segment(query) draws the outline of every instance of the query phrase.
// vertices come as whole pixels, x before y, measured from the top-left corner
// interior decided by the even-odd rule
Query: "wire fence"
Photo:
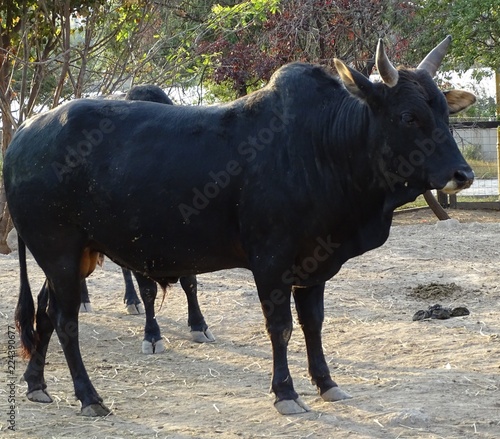
[[[465,158],[474,170],[475,176],[475,181],[471,188],[464,190],[460,193],[460,197],[461,201],[467,201],[467,197],[487,197],[494,198],[499,196],[498,175],[498,165],[497,142],[499,121],[491,121],[468,120],[469,121],[452,122],[451,127],[453,135]]]

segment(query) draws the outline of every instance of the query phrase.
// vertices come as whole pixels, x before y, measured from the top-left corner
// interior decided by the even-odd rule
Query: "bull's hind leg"
[[[75,236],[73,229],[61,234],[61,239],[48,234],[49,238],[47,243],[37,242],[37,246],[30,246],[31,250],[47,277],[48,302],[47,307],[47,314],[57,334],[65,356],[72,378],[76,396],[82,405],[82,414],[88,416],[104,416],[111,412],[105,407],[90,380],[83,363],[79,347],[78,318],[81,295],[81,279],[90,274],[95,267],[98,254],[88,248],[82,249],[83,237]],[[45,318],[44,314],[40,314],[41,318]]]
[[[146,317],[145,329],[144,334],[144,339],[142,343],[142,353],[149,354],[160,353],[165,351],[165,347],[162,338],[159,326],[156,319],[154,306],[157,293],[157,285],[155,281],[134,272],[139,288],[140,293],[144,306]]]
[[[200,308],[197,296],[197,280],[195,275],[180,277],[180,283],[186,295],[188,307],[188,324],[191,330],[191,334],[192,340],[199,343],[214,342],[215,338],[208,327]]]
[[[54,296],[54,301],[49,308],[49,313],[60,341],[71,375],[75,389],[75,394],[82,404],[82,415],[87,416],[104,416],[110,413],[109,409],[103,405],[102,399],[98,394],[91,382],[84,365],[80,351],[78,332],[78,312],[80,304],[80,281],[78,277],[68,278],[62,278],[52,279],[53,285]]]
[[[48,274],[49,278],[49,316],[55,328],[70,370],[77,399],[81,401],[82,407],[82,416],[104,416],[110,413],[109,409],[104,406],[100,397],[91,382],[83,363],[79,347],[78,317],[80,302],[80,278],[79,267],[71,268],[71,264],[67,263],[63,269],[52,275]]]
[[[36,318],[36,335],[37,341],[35,350],[31,355],[24,377],[28,386],[27,397],[30,401],[44,403],[50,403],[53,401],[46,389],[47,387],[44,377],[44,370],[46,354],[49,343],[54,327],[47,313],[47,309],[49,296],[49,291],[46,280],[38,296],[38,300]]]
[[[321,334],[324,317],[324,292],[325,284],[323,283],[312,287],[304,288],[297,288],[293,291],[295,303],[299,321],[305,337],[310,377],[311,375],[312,383],[316,385],[321,396],[326,401],[336,401],[351,398],[351,396],[339,388],[337,384],[332,380],[323,352]]]

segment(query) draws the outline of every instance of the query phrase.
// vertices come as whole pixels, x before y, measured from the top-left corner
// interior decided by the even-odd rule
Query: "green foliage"
[[[210,101],[231,99],[259,88],[279,65],[295,60],[331,64],[332,57],[337,56],[359,69],[368,68],[378,38],[383,37],[388,43],[389,54],[395,62],[415,65],[432,45],[449,32],[454,35],[453,66],[463,68],[472,62],[494,64],[492,60],[498,60],[499,6],[497,1],[475,0],[417,0],[413,2],[388,2],[296,0],[251,0],[217,3],[213,0],[178,1],[165,3],[142,0],[104,0],[80,1],[70,0],[70,10],[72,18],[70,64],[61,100],[98,91],[105,93],[127,88],[130,84],[150,82],[166,86],[177,84],[185,86],[202,84]],[[18,59],[23,46],[22,35],[29,44],[29,65],[14,62],[12,89],[19,95],[24,85],[22,77],[43,77],[36,105],[49,103],[54,91],[61,79],[63,2],[54,2],[29,0],[1,2],[0,7],[0,32],[10,32],[11,42],[10,49]],[[491,113],[491,102],[487,99],[468,110],[466,116],[483,116]],[[24,23],[26,32],[19,31]],[[495,51],[482,50],[484,46]]]
[[[457,114],[457,118],[462,119],[471,119],[494,120],[496,113],[496,103],[495,98],[491,96],[481,95],[476,95],[477,99],[476,103],[472,106],[461,112]]]
[[[267,20],[268,14],[273,14],[279,11],[280,0],[248,0],[232,6],[223,6],[219,4],[214,4],[212,8],[212,16],[209,22],[209,28],[216,30],[225,29],[230,29],[234,31],[244,28],[250,25],[262,24]]]
[[[205,28],[197,38],[199,54],[210,56],[210,63],[204,70],[204,78],[217,84],[230,83],[237,96],[243,95],[270,78],[271,74],[279,67],[287,62],[298,61],[319,63],[333,68],[334,56],[342,59],[367,75],[371,72],[377,40],[382,37],[391,42],[389,55],[398,63],[405,62],[408,45],[407,39],[401,37],[393,23],[413,19],[415,7],[410,3],[352,0],[327,1],[313,0],[248,0],[229,6],[217,5],[213,7]]]
[[[196,38],[197,43],[195,56],[199,59],[192,65],[209,90],[210,99],[220,100],[244,95],[269,78],[271,72],[275,70],[276,64],[269,54],[267,41],[261,37],[265,32],[269,18],[279,10],[279,0],[249,0],[229,6],[222,6],[218,4],[212,6],[210,13],[200,33]],[[223,89],[229,87],[228,91]]]
[[[500,2],[496,0],[416,0],[417,12],[414,20],[400,23],[401,27],[416,37],[413,41],[413,45],[416,54],[421,55],[419,47],[429,47],[438,42],[447,34],[452,34],[453,42],[446,66],[451,69],[464,71],[472,67],[489,67],[497,71],[500,70]]]
[[[231,101],[237,98],[236,92],[233,87],[230,81],[224,81],[220,83],[206,80],[204,86],[205,86],[203,100],[205,104],[212,104]]]
[[[496,99],[491,95],[491,91],[484,88],[480,82],[470,82],[463,86],[458,85],[456,88],[463,88],[473,93],[476,97],[476,103],[465,110],[453,116],[454,119],[472,119],[495,120],[496,116]],[[473,75],[473,79],[477,81],[479,75]],[[441,89],[449,89],[450,87],[446,86]]]

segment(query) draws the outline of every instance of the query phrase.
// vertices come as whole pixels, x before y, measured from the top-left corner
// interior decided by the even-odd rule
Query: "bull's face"
[[[385,55],[381,41],[377,49],[377,66],[384,83],[374,84],[360,74],[336,60],[336,67],[348,90],[365,100],[371,110],[374,122],[373,138],[383,139],[380,145],[376,145],[375,159],[386,183],[392,190],[405,187],[412,188],[421,193],[429,189],[439,189],[447,193],[455,193],[470,186],[475,178],[472,170],[461,154],[448,126],[449,114],[457,113],[475,102],[475,96],[465,91],[453,90],[443,93],[437,87],[432,79],[450,41],[449,37],[434,49],[416,70],[396,70],[390,63]]]
[[[385,168],[386,176],[389,182],[399,183],[412,187],[420,187],[424,190],[439,189],[449,193],[455,193],[470,186],[473,182],[474,174],[462,156],[451,133],[448,125],[449,114],[464,108],[474,102],[474,96],[467,92],[453,90],[443,94],[436,86],[427,72],[422,70],[399,71],[399,80],[395,86],[390,88],[381,84],[377,90],[379,104],[372,109],[378,122],[377,126],[382,127],[380,134],[384,140],[384,146],[380,152],[380,156]]]

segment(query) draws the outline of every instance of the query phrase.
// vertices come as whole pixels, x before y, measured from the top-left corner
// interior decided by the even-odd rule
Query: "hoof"
[[[82,313],[86,312],[89,313],[93,312],[93,309],[91,303],[87,302],[85,303],[81,303],[80,306],[80,312]]]
[[[191,331],[191,335],[192,341],[199,343],[206,343],[215,342],[215,338],[209,329],[208,328],[204,331]]]
[[[44,403],[51,403],[54,401],[53,400],[46,390],[35,390],[27,393],[27,399],[33,402]]]
[[[275,407],[278,412],[283,415],[289,415],[305,413],[311,410],[302,400],[299,396],[296,400],[283,400],[279,401],[274,404]]]
[[[333,387],[322,394],[321,393],[322,400],[330,402],[339,401],[352,398],[352,396],[344,391],[338,387]]]
[[[126,308],[127,314],[131,315],[135,315],[144,314],[144,308],[141,302],[137,304],[135,304],[127,305]]]
[[[112,412],[102,403],[95,403],[97,404],[92,404],[82,408],[80,414],[81,416],[92,417],[101,417],[109,415]]]
[[[146,340],[143,340],[142,345],[142,353],[145,354],[155,354],[164,352],[166,349],[162,339],[159,340],[152,343]]]

